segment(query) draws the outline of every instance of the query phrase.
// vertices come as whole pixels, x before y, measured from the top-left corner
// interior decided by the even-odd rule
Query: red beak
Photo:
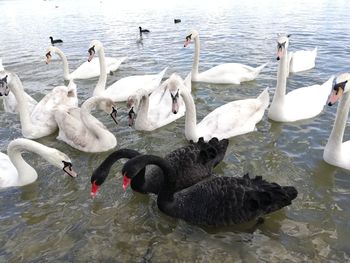
[[[91,197],[94,198],[95,198],[96,195],[100,187],[101,186],[96,185],[95,181],[94,183],[93,181],[91,188]]]
[[[129,179],[124,173],[123,180],[123,188],[125,192],[127,188],[130,184],[131,183],[131,179]]]

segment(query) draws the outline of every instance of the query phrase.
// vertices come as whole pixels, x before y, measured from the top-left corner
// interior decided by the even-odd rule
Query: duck
[[[48,162],[54,166],[62,170],[71,177],[76,177],[77,173],[72,168],[72,163],[69,157],[62,152],[54,148],[48,147],[35,141],[23,138],[19,138],[12,140],[8,145],[7,150],[8,156],[0,151],[0,188],[4,188],[22,186],[30,184],[36,181],[38,177],[36,170],[23,159],[22,152],[32,152],[37,154],[44,158]]]
[[[185,136],[187,140],[192,140],[196,142],[200,137],[204,137],[204,140],[207,141],[214,137],[219,139],[229,138],[250,132],[255,131],[255,126],[262,118],[269,104],[269,98],[268,87],[255,99],[248,99],[233,101],[225,104],[212,111],[197,124],[196,109],[194,101],[192,96],[187,89],[182,85],[168,87],[173,99],[173,105],[180,95],[184,100],[186,109],[185,118]]]
[[[49,36],[52,45],[59,43],[63,43],[64,42],[60,39],[55,39],[55,41],[51,35],[50,38]]]
[[[157,206],[166,215],[183,220],[191,224],[206,226],[223,226],[246,223],[257,219],[269,213],[279,210],[284,207],[290,205],[292,201],[297,197],[298,191],[292,186],[281,186],[276,183],[271,183],[264,180],[259,176],[252,178],[247,174],[242,177],[216,176],[210,176],[193,184],[186,188],[180,190],[176,190],[175,186],[177,179],[176,174],[177,172],[167,160],[158,156],[146,154],[137,156],[127,161],[123,166],[122,171],[122,175],[132,180],[136,176],[149,164],[156,165],[163,171],[163,182],[159,193],[157,197]]]
[[[0,80],[0,97],[3,97],[3,101],[4,111],[8,113],[17,114],[18,112],[18,106],[17,101],[14,95],[10,91],[8,87],[7,82],[8,74],[11,73],[11,72],[4,69],[1,59],[0,60],[0,75],[4,75]],[[37,101],[27,93],[28,92],[23,91],[28,103],[29,112],[32,112],[35,107],[37,103]]]
[[[257,78],[262,69],[267,65],[267,63],[255,68],[243,64],[237,63],[227,63],[218,65],[210,69],[200,73],[198,72],[199,63],[200,43],[199,34],[197,30],[191,30],[184,43],[184,47],[187,47],[192,40],[194,41],[195,45],[195,51],[194,58],[192,66],[192,81],[197,82],[201,82],[219,84],[239,84],[246,81],[251,81]]]
[[[174,168],[177,172],[177,181],[175,185],[175,189],[182,189],[191,185],[196,182],[205,178],[211,174],[213,169],[223,160],[229,143],[227,139],[221,140],[220,141],[216,138],[211,139],[208,143],[205,142],[201,137],[197,143],[191,142],[187,145],[179,148],[171,152],[164,157]],[[131,180],[127,177],[123,177],[123,189],[126,190],[130,184],[132,190],[144,194],[151,193],[158,194],[163,181],[162,176],[162,170],[155,166],[141,170],[138,176],[136,176]],[[94,171],[91,177],[91,196],[95,197],[97,192],[107,177],[113,164],[122,158],[131,159],[142,154],[137,151],[130,149],[119,149],[108,156]]]
[[[82,64],[75,70],[71,73],[69,73],[69,68],[68,61],[63,51],[57,47],[53,46],[49,46],[46,51],[46,64],[49,64],[52,58],[53,53],[57,54],[61,59],[63,63],[63,74],[65,80],[80,79],[87,79],[94,78],[100,76],[100,72],[99,59],[97,59],[91,62],[85,62]],[[115,58],[109,57],[105,57],[106,67],[107,67],[106,72],[110,73],[116,71],[120,66],[128,57]]]
[[[168,124],[185,115],[186,108],[182,98],[177,99],[177,100],[173,110],[177,113],[174,114],[170,106],[172,101],[168,87],[173,85],[177,86],[181,83],[185,83],[185,87],[191,92],[191,78],[190,73],[184,81],[178,74],[174,73],[172,75],[150,94],[146,90],[142,88],[136,91],[134,95],[129,96],[127,102],[129,125],[140,131],[152,131]]]
[[[75,83],[71,80],[68,86],[58,86],[54,88],[40,100],[33,110],[30,112],[27,99],[24,92],[22,83],[16,74],[8,74],[8,87],[15,97],[18,103],[18,109],[21,126],[22,134],[25,138],[32,139],[37,139],[51,134],[56,131],[58,127],[54,117],[54,111],[57,106],[65,105],[69,107],[78,105],[78,101],[76,87]]]
[[[140,27],[139,25],[139,30],[140,34],[145,33],[149,33],[151,32],[147,29],[142,29],[141,25]]]
[[[73,107],[69,108],[65,106],[56,108],[54,115],[56,121],[59,129],[59,133],[57,139],[65,142],[74,148],[86,152],[104,152],[113,149],[117,144],[116,138],[99,120],[92,116],[91,111],[97,106],[102,109],[111,116],[115,123],[117,124],[116,116],[117,112],[115,105],[112,100],[104,97],[91,97],[84,102],[81,107]]]
[[[337,109],[336,116],[334,123],[333,128],[329,137],[326,145],[324,149],[323,156],[324,161],[330,164],[350,171],[350,140],[344,142],[343,139],[349,113],[350,103],[350,73],[342,73],[335,79],[331,93],[328,100],[328,105],[331,106],[335,104],[339,99],[339,104]]]
[[[277,83],[272,102],[268,111],[268,117],[272,120],[278,122],[292,122],[312,118],[321,113],[327,100],[332,87],[334,76],[332,76],[325,82],[321,85],[314,85],[295,89],[286,94],[287,77],[289,73],[288,55],[289,35],[283,35],[278,37],[277,42],[277,60],[279,61],[277,75]]]
[[[106,88],[106,65],[105,61],[104,48],[101,42],[97,40],[93,40],[88,51],[89,55],[88,61],[91,62],[95,54],[98,53],[99,60],[100,64],[100,72],[104,73],[99,76],[98,83],[94,89],[93,96],[105,96],[110,98],[115,102],[125,102],[129,96],[134,94],[141,87],[148,92],[152,92],[154,90],[159,86],[162,79],[167,69],[167,67],[157,74],[149,75],[137,75],[125,77],[115,82],[110,86]]]
[[[174,19],[174,23],[176,24],[181,22],[181,19]]]

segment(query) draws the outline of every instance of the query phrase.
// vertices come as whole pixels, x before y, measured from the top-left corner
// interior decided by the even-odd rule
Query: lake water
[[[79,177],[75,179],[69,178],[36,155],[25,153],[25,158],[38,170],[39,177],[36,182],[27,186],[0,190],[0,262],[164,262],[168,261],[207,262],[350,262],[350,172],[327,164],[322,159],[323,150],[333,125],[337,106],[327,107],[315,118],[294,123],[276,123],[268,120],[266,114],[257,126],[257,131],[230,139],[230,144],[225,159],[214,171],[218,174],[235,177],[247,172],[282,184],[295,186],[300,194],[291,206],[265,217],[265,223],[256,228],[246,227],[202,228],[168,217],[158,210],[155,196],[123,191],[119,163],[114,166],[110,177],[93,201],[90,197],[90,177],[92,172],[109,153],[90,154],[80,152],[56,139],[57,133],[37,141],[65,152],[72,160]],[[218,106],[233,100],[256,97],[266,86],[270,87],[271,100],[276,84],[277,64],[276,57],[276,33],[291,33],[290,50],[319,48],[315,69],[291,75],[288,80],[288,90],[304,86],[323,83],[332,75],[350,71],[350,21],[348,0],[298,1],[175,1],[171,3],[151,1],[124,1],[119,4],[105,1],[47,1],[1,0],[0,5],[0,54],[5,68],[18,73],[27,92],[39,100],[55,86],[64,84],[62,65],[57,58],[47,66],[44,61],[50,35],[65,40],[60,47],[68,58],[72,70],[87,59],[87,50],[91,40],[98,39],[104,44],[106,55],[115,57],[128,56],[128,60],[112,75],[108,76],[108,86],[122,77],[134,74],[155,73],[168,66],[167,78],[174,71],[185,77],[191,68],[194,50],[194,45],[184,49],[183,43],[190,28],[198,29],[201,37],[200,71],[223,62],[238,62],[254,66],[271,62],[255,81],[236,85],[193,84],[193,94],[197,108],[199,120]],[[138,132],[127,126],[127,111],[124,103],[119,105],[119,126],[98,111],[95,115],[117,136],[118,148],[126,147],[149,153],[163,155],[187,143],[184,134],[184,118],[153,132]],[[20,124],[17,115],[5,113],[0,105],[0,151],[6,152],[7,145],[14,138],[21,137]],[[77,81],[80,104],[91,95],[97,79]],[[138,25],[152,31],[144,37],[142,43],[138,43]],[[350,140],[350,120],[344,138]],[[182,22],[174,25],[173,18],[180,18]]]

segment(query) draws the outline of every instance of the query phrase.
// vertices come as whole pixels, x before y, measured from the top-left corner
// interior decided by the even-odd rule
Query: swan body
[[[54,113],[55,119],[59,128],[59,133],[57,139],[65,142],[71,146],[81,151],[88,152],[100,152],[107,151],[115,147],[117,143],[115,136],[98,120],[90,113],[92,109],[98,106],[110,114],[114,120],[116,111],[113,103],[110,99],[101,97],[91,97],[82,104],[81,108],[75,107],[68,108],[67,106],[57,108]]]
[[[68,61],[63,51],[56,47],[52,46],[47,48],[46,59],[47,65],[50,61],[53,53],[58,54],[61,59],[63,63],[64,77],[65,80],[78,79],[88,79],[100,76],[100,72],[99,59],[89,62],[85,62],[79,66],[76,70],[69,74],[69,68]],[[117,70],[127,57],[122,57],[118,59],[110,57],[106,57],[105,59],[107,70],[106,68],[106,73],[113,72]]]
[[[50,92],[44,96],[40,102],[35,107],[32,112],[29,111],[27,99],[25,95],[24,95],[22,83],[16,74],[10,74],[9,77],[8,86],[15,96],[18,103],[18,108],[22,131],[24,137],[32,139],[40,138],[48,135],[54,132],[57,128],[57,124],[54,118],[54,111],[57,106],[67,105],[69,107],[77,106],[78,102],[76,89],[76,85],[71,80],[68,86],[57,86]]]
[[[105,96],[111,99],[115,102],[119,102],[127,100],[129,96],[133,95],[139,88],[143,88],[145,90],[150,93],[158,87],[167,69],[167,67],[159,73],[152,75],[143,75],[129,76],[121,79],[117,81],[110,86],[106,90],[105,87],[106,81],[105,74],[101,74],[97,85],[94,91],[94,96]],[[97,40],[93,40],[90,45],[89,52],[90,55],[88,60],[91,61],[95,53],[98,53],[100,64],[100,72],[106,72],[106,66],[103,46],[101,42]]]
[[[1,75],[5,75],[4,77],[0,79],[0,96],[3,96],[3,103],[5,112],[14,113],[18,113],[18,105],[16,98],[13,93],[9,92],[9,89],[7,85],[7,77],[10,72],[5,70],[2,66],[1,62],[0,60],[0,73]],[[29,112],[32,112],[35,107],[37,103],[37,101],[24,91],[23,91],[28,103]],[[3,70],[1,70],[2,67]]]
[[[277,83],[274,96],[268,112],[268,117],[274,121],[283,122],[291,122],[311,118],[317,116],[323,109],[332,87],[333,76],[329,78],[326,82],[321,85],[314,85],[296,89],[286,94],[286,89],[287,77],[289,73],[288,66],[288,46],[289,40],[287,36],[282,36],[278,38],[278,47],[277,58],[279,62],[277,77]]]
[[[228,140],[225,139],[220,141],[215,138],[211,139],[207,144],[202,137],[197,143],[191,142],[187,145],[179,148],[166,155],[165,158],[171,165],[176,172],[176,178],[175,189],[178,190],[185,188],[211,175],[214,167],[221,162],[225,155],[228,145]],[[123,188],[126,189],[130,183],[132,190],[142,193],[151,193],[158,194],[163,181],[163,171],[157,166],[151,166],[150,168],[144,169],[130,181],[127,177],[123,177]],[[96,168],[91,177],[91,182],[92,186],[91,195],[95,196],[98,189],[108,176],[111,166],[117,161],[122,158],[126,158],[130,159],[141,154],[135,150],[127,149],[120,149],[111,154]]]
[[[37,142],[27,139],[19,138],[10,142],[7,149],[8,155],[0,152],[0,188],[3,188],[15,186],[21,186],[29,184],[37,180],[38,175],[34,168],[25,161],[22,156],[22,151],[27,151],[35,153],[41,156],[50,163],[62,170],[72,177],[76,177],[77,175],[72,168],[71,159],[63,153],[53,148],[48,147]]]
[[[201,122],[197,124],[196,111],[194,101],[190,93],[182,87],[174,89],[170,88],[170,92],[174,98],[178,92],[184,100],[186,107],[185,130],[185,135],[188,140],[197,141],[199,137],[204,137],[205,142],[214,137],[220,139],[228,138],[247,133],[255,130],[255,126],[262,118],[266,109],[269,104],[269,100],[268,87],[255,99],[249,99],[233,101],[223,105],[217,108],[206,116]]]
[[[317,54],[317,47],[312,50],[301,50],[293,52],[289,52],[288,56],[290,61],[289,64],[289,72],[294,73],[305,71],[311,69],[315,67],[315,61]]]
[[[329,106],[333,105],[336,101],[340,99],[333,128],[326,144],[323,155],[323,159],[328,163],[345,169],[350,170],[350,141],[343,142],[344,134],[348,118],[350,105],[350,73],[344,73],[337,77],[334,84],[328,103]]]
[[[191,92],[191,78],[189,74],[185,81],[177,74],[173,73],[167,80],[150,94],[145,90],[141,88],[133,95],[128,97],[127,106],[129,110],[129,126],[133,126],[137,130],[151,131],[166,125],[185,115],[186,108],[183,99],[179,98],[176,103],[175,108],[176,114],[174,114],[170,106],[172,103],[172,99],[170,95],[169,86],[173,85],[177,86],[181,83],[185,83],[186,87],[188,87]]]
[[[195,43],[195,52],[194,59],[192,67],[192,81],[197,82],[201,82],[223,84],[239,84],[242,82],[254,80],[258,76],[261,71],[267,64],[267,63],[255,68],[243,64],[237,63],[229,63],[221,64],[210,69],[206,71],[199,73],[198,69],[199,65],[200,41],[198,31],[192,30],[186,38],[185,47],[189,44],[192,39]]]
[[[291,186],[281,186],[276,183],[270,183],[257,176],[253,179],[246,175],[242,177],[223,177],[211,176],[192,185],[181,190],[176,190],[174,186],[177,179],[175,171],[169,163],[169,162],[157,156],[151,155],[141,155],[135,157],[124,164],[122,171],[124,177],[132,178],[137,175],[146,165],[151,164],[157,165],[163,170],[164,178],[162,186],[157,198],[157,204],[159,209],[164,213],[170,216],[181,219],[192,224],[220,226],[245,223],[258,218],[264,215],[278,210],[292,203],[290,202],[297,197],[297,190]]]

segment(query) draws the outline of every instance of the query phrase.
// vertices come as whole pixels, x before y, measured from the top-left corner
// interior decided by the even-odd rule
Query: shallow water
[[[249,226],[214,228],[202,228],[166,216],[158,210],[155,197],[134,193],[130,190],[124,193],[121,186],[120,163],[114,166],[110,177],[93,201],[90,197],[90,177],[92,172],[109,153],[92,154],[82,153],[55,139],[57,133],[37,141],[64,151],[71,158],[79,176],[74,181],[36,155],[26,154],[31,164],[37,168],[39,178],[35,183],[22,187],[0,190],[0,262],[162,262],[166,261],[235,262],[349,262],[350,243],[350,172],[327,164],[322,159],[323,149],[333,125],[336,108],[327,106],[320,115],[312,119],[294,123],[276,123],[268,120],[266,114],[255,132],[230,139],[230,145],[224,160],[216,169],[216,173],[228,176],[236,176],[248,172],[282,184],[294,185],[299,191],[298,197],[291,206],[265,217],[265,223],[256,228]],[[87,59],[87,49],[91,40],[98,39],[104,43],[106,55],[115,57],[128,56],[128,60],[112,75],[108,76],[108,85],[122,77],[134,74],[155,73],[169,66],[166,78],[175,71],[185,78],[191,67],[195,45],[183,49],[184,39],[190,29],[195,28],[200,31],[202,48],[200,66],[203,70],[222,62],[239,62],[253,66],[270,63],[255,81],[238,85],[193,84],[193,94],[197,107],[199,120],[216,107],[232,100],[256,97],[265,87],[269,86],[271,99],[276,83],[277,64],[275,60],[276,33],[291,33],[290,50],[318,48],[316,68],[305,72],[291,75],[288,81],[288,90],[304,86],[323,83],[333,74],[350,71],[349,18],[347,1],[252,1],[218,1],[212,2],[184,1],[148,6],[130,0],[121,7],[105,1],[0,1],[2,13],[0,17],[0,56],[6,69],[16,72],[20,77],[27,92],[39,100],[55,86],[64,84],[62,64],[56,59],[47,66],[44,61],[49,35],[65,40],[60,47],[68,57],[71,69],[75,68]],[[126,106],[122,103],[119,107],[119,127],[100,112],[95,113],[118,138],[118,148],[127,147],[145,152],[163,155],[186,143],[184,135],[184,118],[151,133],[135,131],[127,125]],[[21,136],[19,120],[16,115],[5,113],[0,105],[0,151],[5,152],[10,140]],[[77,81],[80,104],[91,95],[97,79]],[[141,43],[137,42],[139,25],[152,30]],[[349,124],[345,133],[345,139],[350,140]],[[173,18],[181,18],[182,23],[174,24]]]

